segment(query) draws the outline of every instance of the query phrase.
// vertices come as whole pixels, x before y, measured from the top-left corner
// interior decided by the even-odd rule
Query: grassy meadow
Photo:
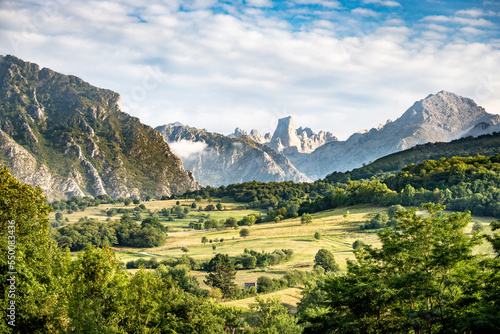
[[[175,218],[175,221],[169,221],[160,214],[160,223],[171,227],[166,244],[160,247],[144,249],[112,247],[120,261],[124,263],[135,259],[167,256],[176,257],[186,254],[197,260],[209,260],[218,253],[225,253],[232,257],[242,254],[245,249],[272,252],[277,249],[293,249],[294,255],[289,261],[273,266],[248,270],[237,270],[236,283],[243,289],[244,282],[256,281],[259,276],[267,276],[271,278],[279,278],[292,269],[312,270],[315,255],[319,249],[326,248],[334,254],[342,272],[346,269],[346,260],[354,258],[352,243],[357,240],[378,247],[379,243],[375,230],[360,231],[359,227],[379,212],[386,211],[387,207],[378,207],[370,205],[360,205],[329,210],[313,214],[313,221],[309,224],[301,224],[300,217],[283,220],[279,223],[271,222],[256,224],[250,227],[250,235],[245,238],[240,237],[239,230],[245,227],[204,230],[194,230],[189,227],[189,223],[210,217],[219,220],[234,217],[239,220],[250,214],[267,215],[265,210],[247,208],[240,203],[236,203],[226,198],[210,201],[204,200],[196,204],[203,208],[210,204],[215,205],[220,200],[223,207],[223,211],[199,211],[193,208],[184,219]],[[123,208],[132,209],[136,206],[132,204],[127,206],[121,204],[104,204],[97,207],[89,207],[84,212],[63,213],[70,225],[85,217],[102,221],[117,219],[121,216],[108,217],[106,211],[113,208]],[[275,292],[268,295],[280,295],[284,304],[293,311],[300,299],[300,287]],[[143,202],[147,211],[141,213],[146,218],[162,209],[176,206],[177,199],[160,201]],[[490,233],[489,224],[495,218],[483,217],[473,217],[474,221],[483,224],[485,233]],[[229,305],[246,307],[255,301],[255,297],[228,302]],[[202,288],[207,288],[204,282],[206,272],[193,270],[191,274],[197,278]],[[493,253],[490,244],[486,243],[476,248],[476,252]],[[194,200],[178,200],[181,206],[190,208]],[[314,237],[315,232],[320,232],[322,236],[318,241]],[[466,228],[466,233],[471,233],[472,223]],[[213,242],[201,243],[203,237]],[[55,213],[51,213],[50,218],[55,221]],[[183,248],[187,248],[188,252],[184,253]],[[211,245],[217,245],[214,251]],[[133,273],[137,270],[128,270]],[[224,238],[223,242],[217,241]]]

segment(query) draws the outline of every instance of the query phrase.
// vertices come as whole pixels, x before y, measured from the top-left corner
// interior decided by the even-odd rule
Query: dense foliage
[[[166,241],[166,228],[155,218],[150,217],[143,220],[140,225],[133,221],[131,217],[124,215],[118,221],[100,222],[96,220],[85,219],[77,223],[61,227],[61,228],[52,230],[53,237],[61,247],[67,247],[72,251],[82,250],[89,244],[96,246],[115,245],[146,248],[162,246]]]
[[[382,247],[376,248],[362,244],[355,250],[356,261],[347,261],[347,274],[340,276],[329,276],[307,287],[299,310],[300,318],[306,326],[305,333],[487,333],[499,328],[500,320],[499,295],[493,296],[498,290],[498,261],[473,254],[472,249],[482,241],[478,235],[467,236],[463,229],[472,221],[468,213],[441,214],[442,206],[433,204],[424,204],[424,208],[428,211],[428,217],[416,214],[417,208],[395,213],[398,223],[395,227],[378,232]]]
[[[266,267],[279,264],[288,260],[293,256],[293,250],[291,249],[274,250],[272,253],[266,252],[263,250],[260,252],[253,250],[245,249],[243,254],[235,257],[234,262],[236,269],[253,269],[256,267]]]
[[[405,168],[396,176],[389,178],[385,182],[389,187],[405,195],[401,199],[401,204],[412,205],[424,202],[433,196],[436,202],[445,203],[449,209],[460,211],[470,210],[473,214],[500,217],[500,153],[490,157],[479,156],[467,158],[443,158],[437,161],[429,160],[417,165],[410,165]]]
[[[427,160],[438,160],[443,157],[450,158],[456,156],[466,157],[479,155],[491,156],[500,152],[500,133],[495,132],[477,137],[470,136],[454,140],[450,142],[445,142],[429,143],[418,145],[406,150],[385,156],[365,166],[346,172],[334,172],[325,178],[331,183],[341,182],[346,183],[351,180],[368,180],[372,179],[383,180],[390,176],[397,174],[400,170],[410,164],[419,164]]]
[[[231,260],[227,254],[218,254],[213,258],[211,259],[208,265],[208,274],[204,283],[211,287],[220,289],[224,297],[228,297],[234,294],[236,287],[234,280],[236,273],[234,266]]]

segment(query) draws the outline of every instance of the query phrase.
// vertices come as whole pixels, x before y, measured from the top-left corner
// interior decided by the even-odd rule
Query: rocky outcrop
[[[286,149],[296,148],[297,150],[301,149],[301,142],[299,138],[295,129],[292,117],[289,116],[284,118],[279,119],[277,127],[270,141],[269,146],[280,152],[284,151]]]
[[[139,197],[149,195],[160,196],[169,195],[199,188],[191,173],[183,168],[182,161],[174,154],[158,132],[120,110],[118,93],[94,87],[77,77],[63,75],[46,68],[40,69],[38,65],[25,62],[12,56],[6,56],[0,59],[0,152],[0,163],[10,168],[13,175],[28,184],[39,185],[50,200],[82,196],[98,196],[106,194],[112,197]]]
[[[318,134],[314,133],[309,127],[295,129],[293,118],[290,116],[279,119],[277,127],[272,136],[268,133],[264,135],[259,134],[258,130],[252,129],[249,135],[244,129],[236,128],[234,133],[229,135],[230,138],[235,138],[243,136],[247,136],[258,143],[267,145],[278,152],[281,152],[286,155],[300,153],[311,153],[317,148],[329,142],[335,141],[339,140],[329,132],[321,131]]]
[[[217,186],[256,180],[266,182],[291,180],[297,182],[307,182],[312,181],[297,170],[286,157],[267,146],[258,143],[246,135],[235,138],[230,138],[216,133],[212,133],[191,127],[166,125],[155,128],[160,132],[176,154],[180,156],[183,161],[184,166],[192,171],[198,181],[204,185]]]
[[[33,155],[31,155],[28,151],[18,144],[9,136],[0,129],[0,152],[2,152],[0,159],[1,164],[9,168],[13,176],[17,178],[21,182],[35,186],[39,186],[47,196],[48,200],[78,196],[82,197],[85,195],[78,185],[78,183],[73,177],[64,178],[58,177],[53,175],[45,164],[39,164]]]
[[[419,144],[430,142],[446,142],[463,136],[473,132],[479,133],[481,129],[494,129],[500,122],[500,116],[488,113],[471,99],[461,97],[452,93],[442,91],[434,95],[429,95],[424,99],[414,103],[400,118],[393,122],[388,122],[384,125],[354,134],[345,141],[330,142],[320,147],[309,155],[296,154],[287,156],[297,168],[313,179],[321,178],[334,171],[347,171],[373,161],[383,156],[409,148]]]

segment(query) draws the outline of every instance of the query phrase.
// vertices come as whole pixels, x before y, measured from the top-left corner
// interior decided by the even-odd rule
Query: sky
[[[96,86],[118,92],[122,97],[122,109],[148,125],[155,126],[176,122],[228,135],[237,127],[249,131],[255,128],[262,133],[273,132],[279,118],[292,115],[296,125],[331,132],[342,140],[357,131],[374,127],[397,118],[415,102],[443,90],[471,98],[491,113],[500,113],[500,0],[451,1],[443,0],[250,0],[228,1],[200,0],[115,0],[103,1],[73,0],[15,1],[1,0],[0,5],[0,55],[10,54],[62,73],[75,75]]]

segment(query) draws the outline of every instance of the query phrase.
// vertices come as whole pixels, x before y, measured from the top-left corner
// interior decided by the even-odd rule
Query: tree
[[[405,210],[406,209],[402,206],[398,204],[399,205],[393,205],[388,208],[387,212],[389,219],[393,219],[396,212]]]
[[[211,259],[208,265],[208,271],[209,273],[206,277],[205,283],[209,286],[215,288],[219,288],[222,292],[225,299],[230,296],[235,292],[236,284],[232,281],[234,281],[236,274],[233,263],[232,262],[227,254],[218,254],[213,258]]]
[[[255,216],[256,215],[246,215],[244,219],[244,223],[245,225],[250,227],[254,225],[257,219]]]
[[[472,230],[473,231],[479,232],[483,230],[484,228],[481,223],[477,222],[476,221],[473,225]]]
[[[228,227],[233,227],[237,226],[237,222],[236,218],[232,217],[228,217],[225,222],[225,226]]]
[[[106,247],[102,249],[89,246],[86,250],[78,254],[78,259],[72,262],[70,270],[71,284],[69,287],[71,293],[68,305],[68,315],[70,319],[70,328],[78,328],[80,332],[89,333],[97,333],[96,326],[101,331],[105,331],[109,332],[116,331],[114,324],[121,317],[115,304],[108,302],[112,299],[118,297],[120,288],[124,286],[127,282],[127,277],[125,273],[120,270],[120,264],[112,250]]]
[[[217,210],[222,211],[223,207],[221,203],[217,203],[216,206]]]
[[[184,216],[184,211],[182,207],[178,205],[174,207],[174,210],[175,214],[179,217],[177,218],[182,218],[183,214]]]
[[[62,213],[61,212],[57,212],[55,215],[56,222],[57,221],[63,221],[64,218]]]
[[[315,232],[314,237],[316,240],[320,240],[322,236],[320,232]]]
[[[56,243],[50,236],[48,215],[53,208],[45,204],[45,199],[39,186],[35,188],[21,183],[12,176],[7,168],[0,167],[0,247],[2,255],[0,259],[0,287],[2,294],[0,301],[0,315],[3,320],[0,324],[0,332],[7,333],[15,332],[24,333],[65,332],[64,328],[67,322],[67,290],[69,286],[68,277],[68,268],[71,261],[68,252],[58,248]],[[10,311],[6,309],[12,307],[14,301],[16,315],[14,323],[15,327],[8,324]],[[7,293],[14,284],[15,288],[15,297],[9,298]],[[14,271],[18,274],[8,274]]]
[[[185,253],[189,252],[189,249],[187,247],[183,247],[182,246],[181,251]]]
[[[357,240],[356,239],[353,243],[352,248],[355,250],[361,246],[364,245],[363,241]]]
[[[313,220],[313,218],[311,214],[305,213],[301,216],[301,223],[304,224],[310,224]]]
[[[135,212],[134,216],[134,220],[138,221],[142,221],[143,219],[142,215],[140,214],[142,213],[136,212]]]
[[[315,267],[322,267],[325,271],[326,272],[335,272],[339,270],[339,268],[337,264],[336,263],[333,253],[326,249],[320,249],[315,256],[314,263],[315,263]]]
[[[241,229],[239,233],[240,237],[246,238],[246,237],[250,235],[250,230],[248,228],[244,228],[242,229]]]
[[[329,309],[328,314],[317,320],[333,332],[412,332],[416,333],[461,332],[482,332],[469,326],[475,321],[473,315],[479,308],[475,304],[482,299],[478,296],[484,275],[477,257],[472,256],[472,249],[482,241],[478,235],[469,236],[464,233],[464,228],[471,222],[470,213],[462,213],[442,214],[443,206],[428,203],[421,205],[427,210],[428,216],[417,215],[417,208],[397,212],[394,216],[398,221],[397,226],[377,232],[382,245],[379,249],[366,245],[361,245],[355,252],[356,261],[347,261],[347,275],[327,277],[325,285],[326,300],[325,304]],[[484,326],[485,321],[491,322],[493,318],[476,320],[477,326]]]
[[[256,296],[257,305],[252,305],[252,309],[259,313],[259,324],[261,329],[256,331],[259,333],[276,333],[297,334],[301,334],[303,330],[302,326],[298,324],[296,318],[288,314],[288,310],[285,306],[281,305],[279,296],[272,297],[264,301],[260,296]]]
[[[202,243],[204,244],[208,242],[208,240],[206,236],[203,236],[201,240]]]
[[[257,280],[257,291],[260,293],[265,293],[273,291],[275,287],[274,288],[274,283],[272,279],[266,276],[259,276]]]

